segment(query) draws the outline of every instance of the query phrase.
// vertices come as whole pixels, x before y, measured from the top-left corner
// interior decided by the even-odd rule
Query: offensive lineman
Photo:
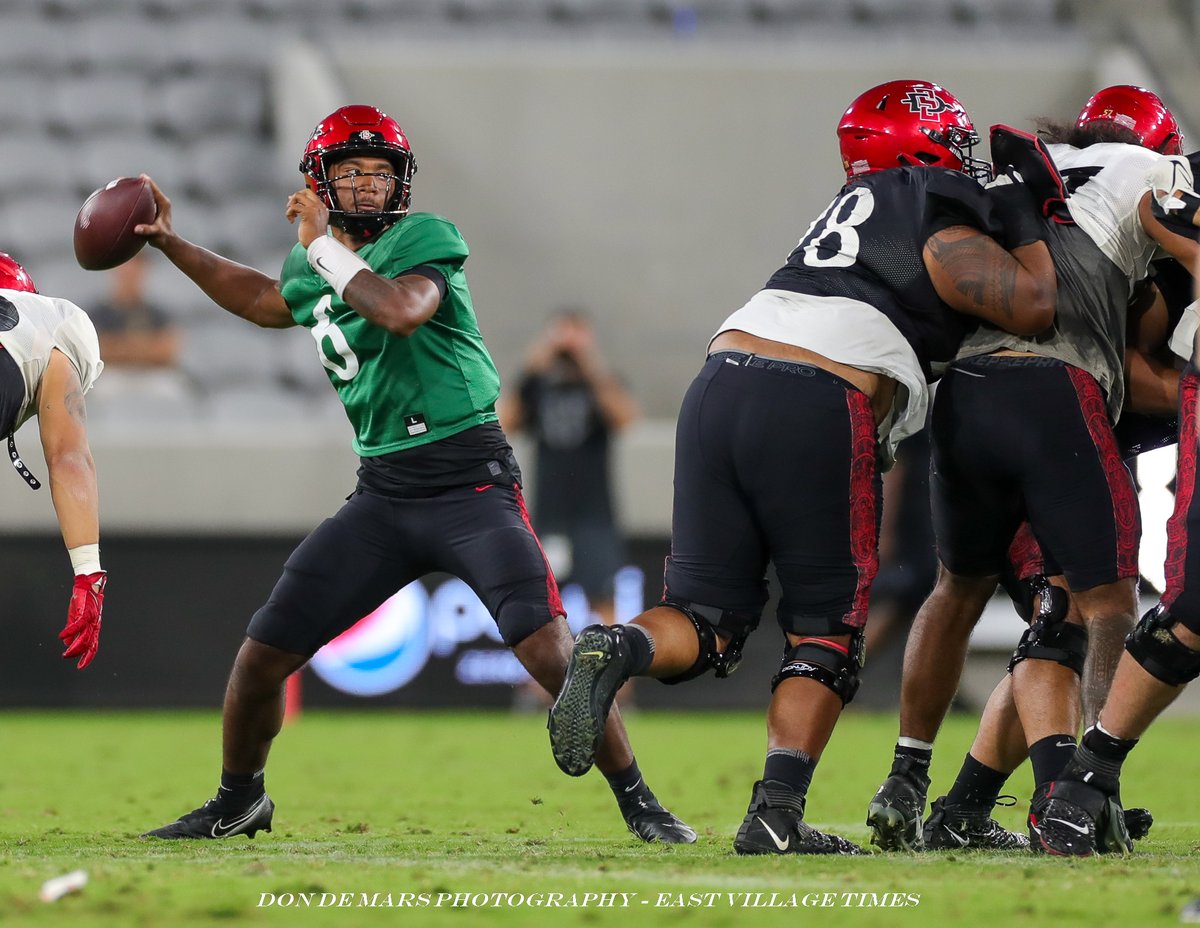
[[[84,397],[103,369],[97,336],[90,319],[80,308],[67,300],[40,295],[26,270],[7,254],[0,253],[0,435],[7,437],[10,460],[32,489],[41,486],[17,455],[13,433],[30,418],[37,415],[40,438],[48,469],[52,499],[75,576],[66,625],[59,636],[66,646],[63,658],[79,658],[77,668],[84,669],[97,654],[107,574],[100,566],[98,496],[95,468],[88,443]]]
[[[891,773],[868,805],[874,842],[887,849],[921,849],[921,827],[933,741],[958,684],[970,632],[994,590],[1018,525],[1027,518],[1039,543],[1061,565],[1084,624],[1076,625],[1048,612],[1024,635],[1011,664],[1014,719],[1004,730],[1026,742],[1037,786],[1031,807],[1030,839],[1041,846],[1035,825],[1048,783],[1072,755],[1079,721],[1080,677],[1092,693],[1108,688],[1123,636],[1136,618],[1137,543],[1140,530],[1136,494],[1112,430],[1122,405],[1127,302],[1160,246],[1189,265],[1194,244],[1173,233],[1153,214],[1157,195],[1192,188],[1190,167],[1180,156],[1178,126],[1157,97],[1147,90],[1122,85],[1101,90],[1084,106],[1073,129],[1047,147],[1067,183],[1064,220],[1046,222],[1059,280],[1059,311],[1054,330],[1037,339],[1018,338],[985,325],[967,339],[934,404],[932,501],[941,567],[937,585],[920,611],[906,650],[899,737]],[[937,847],[948,837],[958,846],[1014,847],[1026,844],[990,821],[990,808],[1005,774],[968,755],[955,787],[940,808],[931,834]]]
[[[615,692],[629,676],[652,676],[676,684],[713,669],[719,678],[732,672],[767,600],[765,569],[773,561],[783,590],[777,618],[787,640],[769,711],[767,758],[733,847],[740,854],[863,853],[853,842],[812,829],[803,820],[809,783],[842,709],[857,691],[869,591],[876,571],[880,496],[879,458],[924,422],[927,382],[935,378],[934,364],[949,360],[976,316],[1031,335],[1051,324],[1055,302],[1054,274],[1044,243],[1026,235],[1034,208],[1022,185],[1010,184],[990,196],[968,172],[979,166],[969,153],[978,136],[960,103],[942,87],[924,81],[892,81],[869,90],[852,103],[837,128],[847,183],[764,288],[719,327],[708,347],[708,360],[686,394],[678,422],[672,543],[662,602],[624,627],[589,626],[577,638],[565,684],[548,718],[553,754],[565,773],[581,776],[591,766]],[[1004,236],[1012,254],[1002,249],[986,232]]]
[[[408,212],[415,161],[399,124],[371,106],[342,106],[315,128],[300,163],[307,185],[288,200],[286,218],[297,225],[298,240],[278,280],[207,251],[173,233],[169,200],[155,187],[158,218],[136,229],[228,312],[264,327],[306,326],[316,340],[318,353],[356,431],[354,446],[361,459],[357,489],[338,513],[317,527],[291,555],[268,601],[253,617],[229,679],[223,711],[223,767],[219,792],[201,807],[146,836],[164,838],[221,838],[271,829],[274,804],[265,792],[263,771],[282,718],[285,680],[318,650],[412,580],[435,570],[455,574],[468,583],[489,609],[505,641],[538,683],[554,694],[562,683],[571,645],[556,584],[527,516],[520,488],[520,472],[494,411],[500,381],[480,334],[463,268],[469,249],[455,226],[435,214]],[[639,772],[618,716],[606,730],[601,769],[607,776],[629,829],[644,841],[691,843],[696,833],[660,806]]]

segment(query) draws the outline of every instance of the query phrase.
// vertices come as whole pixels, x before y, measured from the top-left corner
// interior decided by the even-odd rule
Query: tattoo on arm
[[[72,386],[64,396],[64,406],[70,415],[78,422],[84,426],[86,423],[86,408],[82,390],[76,386]]]
[[[990,240],[976,235],[949,241],[935,236],[927,244],[935,261],[952,280],[954,288],[979,309],[1011,320],[1014,316],[1013,300],[1017,279],[1017,267],[1014,261],[1000,262],[995,261],[996,246]]]

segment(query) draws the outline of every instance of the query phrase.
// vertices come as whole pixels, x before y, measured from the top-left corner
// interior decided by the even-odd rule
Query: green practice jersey
[[[437,441],[477,425],[497,421],[494,405],[499,392],[499,376],[480,334],[463,266],[469,250],[457,228],[444,218],[428,213],[413,213],[356,252],[375,273],[393,279],[418,266],[433,267],[446,279],[446,294],[434,315],[407,338],[395,335],[361,317],[335,294],[331,286],[309,268],[305,249],[298,244],[286,259],[281,277],[281,292],[297,323],[308,328],[317,343],[317,352],[355,430],[354,450],[361,456],[376,456]]]

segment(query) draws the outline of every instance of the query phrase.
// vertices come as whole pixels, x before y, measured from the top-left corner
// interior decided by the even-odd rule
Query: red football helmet
[[[1156,94],[1147,89],[1131,85],[1114,85],[1099,91],[1089,99],[1080,112],[1075,126],[1082,128],[1092,123],[1105,121],[1112,122],[1129,130],[1137,136],[1142,146],[1164,154],[1182,155],[1183,137],[1175,118]]]
[[[20,263],[7,254],[0,251],[0,289],[6,289],[37,293],[37,287],[30,276]]]
[[[975,177],[990,178],[990,167],[985,161],[971,157],[971,152],[979,137],[967,113],[955,97],[939,85],[927,81],[897,80],[879,85],[863,93],[853,101],[840,120],[837,130],[843,163],[848,179],[898,166],[913,165],[934,165],[961,171]]]
[[[323,199],[330,212],[331,223],[358,237],[372,238],[405,216],[409,210],[411,180],[416,171],[416,164],[407,139],[398,123],[375,107],[363,105],[348,105],[340,108],[319,123],[307,144],[299,168],[307,176],[307,186]],[[395,190],[380,212],[364,213],[345,210],[334,198],[328,172],[330,167],[340,160],[353,156],[384,158],[391,162],[395,171]]]

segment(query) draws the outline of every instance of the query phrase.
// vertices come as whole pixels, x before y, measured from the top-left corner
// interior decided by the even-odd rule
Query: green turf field
[[[778,925],[1178,925],[1180,907],[1200,894],[1199,721],[1164,720],[1127,763],[1126,800],[1152,807],[1158,823],[1150,837],[1130,859],[1063,861],[1022,854],[882,855],[866,858],[736,858],[729,847],[761,765],[765,726],[758,715],[638,713],[628,719],[643,770],[663,801],[702,833],[698,845],[681,848],[644,847],[625,832],[602,777],[569,780],[553,766],[541,717],[530,715],[372,712],[308,714],[280,736],[266,782],[277,808],[274,833],[220,842],[151,843],[136,836],[196,806],[214,790],[219,767],[219,721],[214,713],[0,713],[4,758],[0,788],[0,923],[7,925],[171,926],[200,924],[305,926]],[[808,820],[865,842],[865,805],[889,765],[895,717],[849,714],[819,768],[810,799]],[[524,894],[550,894],[627,893],[628,907],[555,908],[500,905],[410,908],[320,907],[341,892],[401,900],[401,894]],[[974,721],[956,717],[946,727],[935,758],[934,789],[944,791],[969,743]],[[43,880],[80,867],[91,879],[84,892],[47,905],[36,896]],[[892,909],[845,906],[846,893],[901,894],[906,906]],[[1023,823],[1030,783],[1027,766],[1012,781],[1023,802],[998,816],[1013,828]],[[770,904],[827,892],[832,907],[774,908]],[[258,907],[263,894],[297,894],[294,907]]]

